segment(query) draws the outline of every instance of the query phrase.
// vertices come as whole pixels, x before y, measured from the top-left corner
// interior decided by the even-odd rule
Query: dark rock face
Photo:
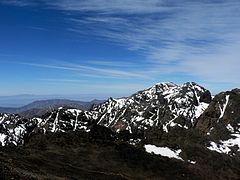
[[[195,127],[201,131],[207,133],[210,129],[215,127],[218,123],[221,123],[226,125],[230,123],[233,126],[240,122],[239,120],[240,116],[240,93],[237,93],[236,90],[232,90],[234,91],[229,91],[216,95],[206,110],[201,116],[198,120],[197,126]],[[234,128],[237,130],[238,127]]]
[[[106,141],[114,141],[116,138],[116,133],[110,130],[110,129],[103,126],[102,126],[95,124],[93,126],[92,124],[90,131],[89,136],[91,140],[95,141],[99,140]]]
[[[209,92],[208,90],[204,92],[200,97],[200,102],[208,103],[209,104],[210,103],[212,99],[210,91]]]
[[[225,153],[233,155],[239,154],[240,150],[240,95],[239,90],[235,90],[224,92],[217,95],[214,98],[207,109],[200,117],[196,126],[196,129],[200,131],[210,139],[211,146],[210,147],[218,152]]]

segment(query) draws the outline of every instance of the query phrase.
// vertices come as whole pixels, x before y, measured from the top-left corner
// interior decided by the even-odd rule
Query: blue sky
[[[0,80],[1,84],[0,95],[29,94],[48,94],[79,95],[83,97],[105,98],[109,96],[125,96],[150,86],[158,82],[170,81],[179,84],[189,81],[194,81],[206,87],[214,93],[240,86],[240,0],[106,0],[0,0]]]

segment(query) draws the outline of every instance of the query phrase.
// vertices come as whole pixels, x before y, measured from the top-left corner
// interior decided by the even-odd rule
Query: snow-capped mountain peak
[[[206,109],[211,100],[211,95],[209,91],[200,86],[195,83],[186,83],[181,86],[177,85],[173,83],[158,83],[153,86],[145,90],[140,91],[126,98],[118,99],[110,99],[104,103],[100,105],[94,107],[93,109],[98,115],[99,124],[105,125],[114,129],[120,130],[127,129],[131,129],[137,127],[141,129],[145,129],[149,126],[163,126],[166,131],[170,127],[175,126],[175,125],[187,128],[192,127],[195,123],[196,118],[200,116],[202,112]],[[180,123],[176,122],[180,118],[184,119]],[[123,129],[119,129],[120,126]]]

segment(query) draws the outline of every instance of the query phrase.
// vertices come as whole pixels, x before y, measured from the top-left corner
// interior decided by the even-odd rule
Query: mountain
[[[40,116],[46,113],[47,111],[56,109],[60,107],[69,107],[73,108],[86,110],[90,109],[93,104],[98,104],[104,102],[103,100],[94,100],[89,102],[79,101],[70,100],[64,99],[53,99],[49,100],[45,100],[35,101],[27,105],[17,108],[10,108],[0,107],[0,112],[5,113],[15,114],[19,114],[25,117]]]
[[[188,129],[195,126],[196,120],[207,107],[211,100],[211,95],[209,91],[200,86],[195,83],[186,83],[181,86],[171,83],[159,83],[148,89],[138,92],[127,98],[117,99],[110,98],[105,102],[99,105],[95,105],[88,111],[80,110],[72,108],[60,108],[44,115],[42,118],[33,118],[29,120],[13,115],[2,115],[1,124],[4,125],[7,137],[11,137],[9,141],[15,144],[21,142],[26,133],[28,134],[29,129],[46,132],[47,131],[54,132],[59,131],[64,132],[69,130],[84,129],[88,130],[88,126],[96,122],[98,124],[109,128],[117,132],[124,130],[130,131],[130,133],[148,129],[150,127],[160,127],[165,133],[176,126],[181,128]],[[42,103],[34,103],[24,109],[30,107],[43,107],[40,105],[49,105],[49,101],[45,101]],[[20,127],[21,133],[17,133],[15,129],[19,130]],[[8,132],[10,128],[15,133]],[[4,141],[2,144],[6,144]],[[81,106],[83,105],[81,101]]]
[[[25,94],[19,94],[21,95],[4,96],[0,96],[0,107],[18,108],[21,107],[25,106],[33,102],[38,101],[53,99],[71,100],[87,102],[91,101],[93,99],[98,99],[99,96],[95,94],[84,94],[66,95],[59,95],[55,94],[49,95],[43,95]],[[103,94],[104,98],[102,99],[106,99],[109,97],[104,95]]]
[[[40,117],[27,118],[19,115],[1,113],[0,118],[0,141],[3,146],[3,150],[16,146],[20,148],[19,152],[32,159],[36,163],[53,155],[48,162],[58,169],[62,161],[71,164],[66,171],[71,172],[72,169],[78,170],[85,174],[84,178],[95,176],[107,178],[111,174],[117,179],[144,179],[148,178],[159,179],[158,177],[165,179],[180,177],[191,179],[239,179],[240,175],[240,90],[236,89],[220,93],[212,97],[210,92],[203,87],[193,82],[189,82],[182,85],[177,85],[173,83],[159,83],[147,89],[138,92],[128,97],[118,99],[110,98],[104,102],[94,105],[88,110],[66,107],[62,107],[49,111]],[[6,162],[3,167],[17,168],[19,163],[15,156],[21,155],[14,152],[9,154],[3,153],[3,158],[15,158],[15,164]],[[78,158],[78,150],[86,153],[90,161],[84,170],[79,169],[87,159]],[[31,177],[39,176],[42,172],[30,167],[28,172],[33,173]],[[24,172],[31,160],[23,160],[25,165],[16,172]],[[56,172],[47,170],[41,164],[46,176],[50,174],[56,176]],[[133,167],[140,172],[139,176],[134,177]],[[170,169],[180,168],[177,174],[172,174]],[[73,165],[71,155],[80,161]],[[101,160],[105,167],[101,167],[97,162],[96,158]],[[121,173],[119,174],[114,165],[119,165]],[[53,158],[58,158],[55,166]],[[150,160],[154,163],[146,167]],[[15,173],[9,169],[10,174]],[[68,173],[68,176],[61,176],[72,178]],[[97,153],[95,148],[100,148]]]
[[[111,98],[102,104],[93,107],[92,111],[97,114],[97,122],[102,125],[109,127],[117,131],[124,130],[128,130],[133,131],[134,126],[140,129],[146,129],[150,126],[161,126],[167,133],[169,129],[175,126],[177,126],[188,129],[194,126],[196,122],[196,120],[201,114],[208,106],[211,101],[211,95],[209,91],[200,86],[195,83],[186,83],[181,86],[179,86],[173,83],[160,83],[150,88],[136,93],[129,97],[120,99],[113,99]]]

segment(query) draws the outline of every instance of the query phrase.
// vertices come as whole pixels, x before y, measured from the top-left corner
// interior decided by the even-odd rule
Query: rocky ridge
[[[40,132],[44,133],[49,132],[62,132],[79,130],[81,129],[88,130],[90,126],[94,123],[110,128],[117,132],[124,130],[127,130],[131,132],[138,130],[138,129],[143,130],[153,126],[162,127],[165,132],[168,132],[171,127],[178,126],[187,129],[192,127],[196,124],[196,120],[207,107],[211,99],[211,95],[209,91],[200,86],[195,83],[186,83],[181,86],[171,83],[159,83],[148,89],[138,92],[127,98],[116,99],[110,98],[102,104],[93,106],[93,108],[87,111],[77,109],[59,108],[58,109],[47,113],[40,118],[35,118],[27,119],[18,115],[4,114],[0,114],[1,135],[0,138],[2,145],[12,143],[16,145],[22,143],[25,136],[35,132]]]

